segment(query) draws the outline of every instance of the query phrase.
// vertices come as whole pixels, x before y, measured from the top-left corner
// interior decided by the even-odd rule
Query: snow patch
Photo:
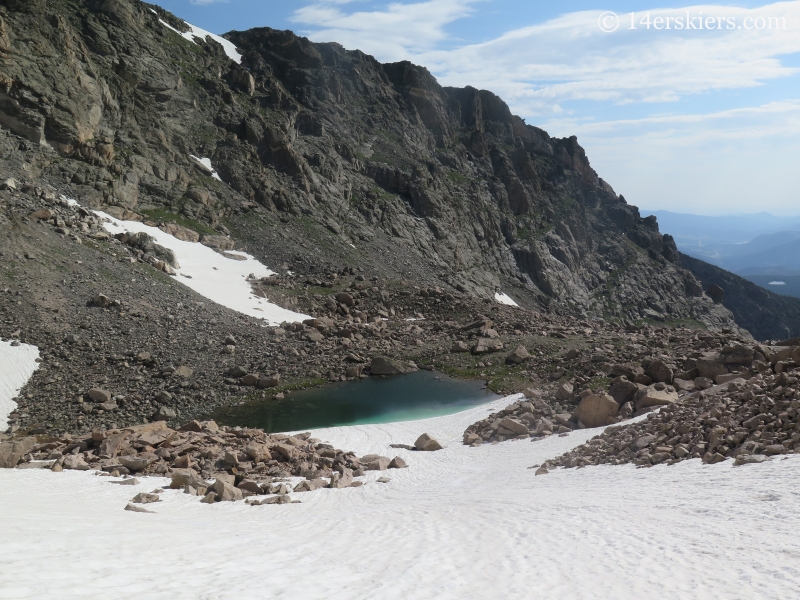
[[[210,158],[205,157],[198,157],[190,154],[190,157],[202,165],[211,172],[211,177],[219,181],[222,181],[215,169],[214,171]]]
[[[127,232],[144,232],[153,237],[158,244],[173,251],[180,266],[177,271],[182,277],[176,280],[212,301],[238,312],[267,321],[271,325],[277,325],[285,321],[294,322],[311,318],[307,315],[287,310],[254,295],[246,277],[251,274],[258,278],[271,276],[275,273],[246,252],[231,251],[246,260],[231,259],[201,244],[180,240],[157,228],[133,221],[122,221],[100,211],[94,212],[105,220],[103,226],[111,234]]]
[[[61,195],[61,199],[66,202],[69,207],[71,207],[78,206],[78,202],[74,199]]]
[[[195,43],[194,38],[206,39],[208,37],[221,44],[227,56],[236,63],[241,64],[242,56],[237,50],[235,45],[231,42],[222,37],[195,26],[190,23],[185,22],[190,29],[188,32],[181,32],[176,29],[163,20],[159,18],[159,22],[179,35],[190,42]]]
[[[8,416],[18,406],[13,400],[39,366],[36,360],[39,356],[39,351],[36,346],[21,344],[17,346],[12,346],[10,341],[0,341],[0,429],[5,430],[8,425]]]
[[[498,302],[506,305],[518,307],[518,304],[510,297],[506,293],[495,292],[495,300]]]

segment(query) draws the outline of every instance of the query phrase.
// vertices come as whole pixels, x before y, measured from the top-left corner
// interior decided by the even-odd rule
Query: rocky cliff
[[[0,3],[0,126],[9,137],[7,158],[23,161],[30,178],[57,183],[83,203],[121,216],[182,224],[207,235],[225,235],[269,264],[312,275],[350,267],[368,275],[436,285],[487,298],[502,290],[527,308],[621,321],[700,322],[711,328],[736,327],[728,310],[707,298],[696,278],[681,266],[673,238],[659,233],[655,218],[644,218],[595,173],[576,138],[556,139],[513,114],[501,99],[487,90],[443,88],[425,68],[405,62],[386,64],[335,44],[316,44],[288,32],[264,28],[226,34],[243,56],[237,63],[212,39],[182,35],[190,26],[158,7],[133,0],[5,0]],[[215,173],[192,157],[209,158]]]

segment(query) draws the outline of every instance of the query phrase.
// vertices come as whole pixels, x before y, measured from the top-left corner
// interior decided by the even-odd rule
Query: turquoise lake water
[[[421,370],[410,374],[337,383],[325,387],[293,392],[283,400],[267,399],[240,406],[223,408],[212,416],[219,424],[262,428],[268,432],[292,431],[346,425],[384,423],[414,420],[451,414],[494,400],[500,397],[484,388],[484,381],[461,380],[433,371]]]

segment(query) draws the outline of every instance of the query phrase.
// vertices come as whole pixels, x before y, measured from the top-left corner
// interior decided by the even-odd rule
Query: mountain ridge
[[[360,51],[347,51],[337,44],[315,44],[292,33],[264,28],[226,34],[244,56],[239,66],[212,39],[188,41],[178,33],[190,27],[161,8],[132,0],[29,2],[8,0],[2,10],[3,90],[0,94],[0,124],[42,149],[34,165],[37,175],[68,183],[69,192],[87,206],[129,216],[195,224],[194,228],[233,236],[234,243],[266,261],[309,273],[354,266],[368,273],[448,287],[489,299],[500,290],[529,308],[621,321],[697,322],[712,328],[735,326],[729,313],[706,297],[694,277],[680,266],[673,238],[659,233],[655,219],[644,218],[595,173],[576,138],[557,139],[515,117],[501,99],[487,90],[443,88],[426,69],[405,62],[383,65]],[[191,156],[209,158],[222,181],[214,180]]]

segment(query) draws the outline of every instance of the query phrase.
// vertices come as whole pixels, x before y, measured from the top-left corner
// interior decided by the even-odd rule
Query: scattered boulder
[[[415,448],[420,451],[434,451],[441,450],[443,447],[438,441],[427,433],[423,433],[414,443]]]
[[[519,345],[506,357],[505,362],[508,364],[518,365],[522,363],[531,358],[531,356],[523,345]]]
[[[138,493],[132,500],[133,503],[142,504],[153,503],[161,501],[160,495],[152,493]]]
[[[89,400],[96,403],[104,403],[112,401],[112,396],[111,392],[103,389],[97,388],[91,388],[86,394]]]

